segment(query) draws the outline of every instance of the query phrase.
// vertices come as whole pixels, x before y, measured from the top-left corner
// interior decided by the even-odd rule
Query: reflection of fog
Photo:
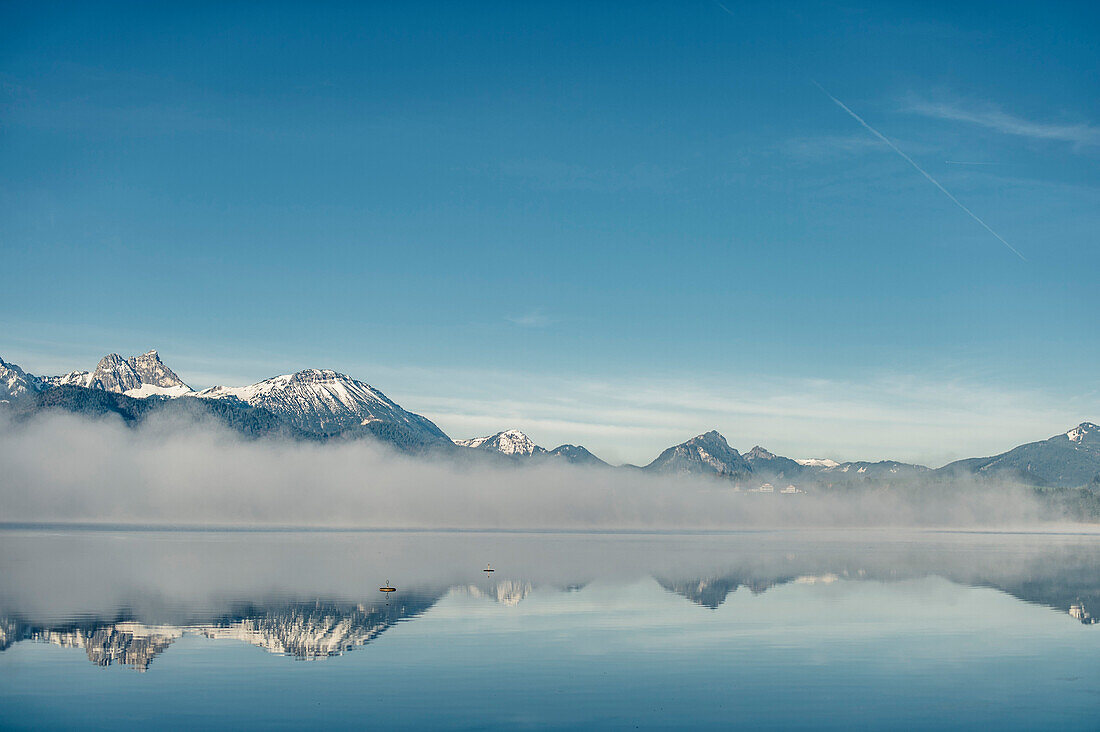
[[[593,581],[607,590],[653,576],[664,589],[702,607],[717,609],[734,593],[761,594],[794,583],[820,592],[840,582],[891,582],[937,576],[963,586],[994,588],[1023,601],[1053,608],[1087,625],[1100,617],[1100,537],[1065,535],[822,533],[773,532],[724,535],[336,533],[287,533],[173,532],[142,534],[99,532],[48,533],[0,531],[0,651],[19,641],[41,641],[84,650],[92,663],[145,668],[184,634],[248,643],[274,653],[307,659],[335,656],[369,643],[397,623],[418,617],[446,597],[464,597],[480,601],[457,610],[474,612],[481,600],[516,608],[537,590],[547,594],[581,592]],[[377,587],[388,576],[400,590],[393,596],[379,600]],[[481,571],[488,558],[503,574],[486,577]]]

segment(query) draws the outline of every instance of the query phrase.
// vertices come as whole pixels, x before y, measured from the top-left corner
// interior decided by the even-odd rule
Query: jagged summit
[[[179,396],[191,391],[190,387],[159,359],[159,354],[154,349],[144,354],[123,359],[118,353],[111,353],[101,359],[94,372],[86,376],[83,384],[79,384],[80,372],[74,372],[60,379],[58,383],[69,383],[137,397],[158,396]]]
[[[94,372],[74,370],[62,376],[35,377],[25,373],[26,386],[35,392],[59,386],[76,386],[123,394],[134,397],[163,396],[176,397],[193,391],[177,375],[160,360],[157,351],[151,350],[144,354],[126,359],[116,353],[107,354],[99,362]],[[7,370],[0,372],[0,380],[11,369],[9,364]]]
[[[35,377],[24,372],[18,365],[6,362],[0,357],[0,400],[6,400],[10,398],[18,399],[32,393],[38,389]]]
[[[516,429],[509,429],[490,436],[473,438],[465,440],[454,440],[455,444],[464,447],[516,456],[529,456],[548,452],[533,442],[527,435]]]
[[[685,442],[667,449],[652,462],[643,468],[647,471],[664,474],[703,474],[727,477],[740,477],[753,473],[753,468],[737,451],[729,446],[725,438],[718,431],[712,430]]]

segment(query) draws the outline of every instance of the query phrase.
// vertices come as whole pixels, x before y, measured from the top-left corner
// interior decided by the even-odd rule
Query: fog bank
[[[185,525],[486,529],[716,529],[821,526],[887,526],[1012,527],[1062,520],[1029,489],[1017,486],[960,483],[899,491],[873,489],[793,495],[735,493],[728,482],[702,478],[655,477],[637,471],[587,468],[547,463],[515,468],[404,455],[371,441],[319,444],[274,440],[247,440],[213,422],[175,421],[154,417],[135,430],[114,419],[91,419],[65,414],[45,414],[23,423],[0,421],[0,520],[7,522],[84,522]]]

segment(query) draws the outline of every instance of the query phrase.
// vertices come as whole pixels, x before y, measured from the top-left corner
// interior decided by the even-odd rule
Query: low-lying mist
[[[401,454],[369,440],[320,444],[270,439],[248,440],[214,423],[153,417],[135,429],[114,418],[94,419],[58,413],[40,415],[26,422],[0,421],[0,522],[79,522],[183,525],[485,529],[710,529],[855,526],[1016,527],[1066,520],[1028,487],[959,482],[898,490],[872,489],[790,495],[737,493],[728,482],[696,477],[656,477],[633,470],[598,469],[543,463],[517,468]]]

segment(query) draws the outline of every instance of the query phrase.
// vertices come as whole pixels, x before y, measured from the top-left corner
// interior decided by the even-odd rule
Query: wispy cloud
[[[1056,123],[1030,120],[1010,114],[997,107],[989,106],[979,109],[969,108],[953,103],[911,99],[905,107],[906,111],[931,118],[975,124],[1001,133],[1037,139],[1067,142],[1080,147],[1100,145],[1100,127],[1085,123]]]
[[[1022,260],[1027,262],[1026,257],[995,231],[983,220],[962,203],[949,191],[895,144],[881,133],[870,125],[846,105],[815,81],[815,85],[838,106],[868,131],[880,140],[885,143],[930,182],[934,185],[958,207],[972,218]]]
[[[717,376],[684,379],[632,378],[601,380],[506,373],[453,374],[420,374],[415,394],[409,387],[390,391],[410,395],[403,405],[430,417],[451,435],[462,438],[494,433],[505,428],[519,428],[548,448],[563,443],[583,444],[608,461],[646,463],[666,447],[710,429],[719,429],[739,451],[760,444],[787,456],[847,459],[904,459],[938,466],[956,458],[997,453],[1023,442],[1047,437],[1086,419],[1100,408],[1096,395],[1059,396],[1040,391],[993,385],[945,374],[922,376],[883,373],[856,380],[801,379],[742,375],[734,383]]]
[[[541,310],[534,310],[523,314],[508,316],[506,319],[512,324],[527,328],[538,328],[545,327],[553,323],[553,320]]]

